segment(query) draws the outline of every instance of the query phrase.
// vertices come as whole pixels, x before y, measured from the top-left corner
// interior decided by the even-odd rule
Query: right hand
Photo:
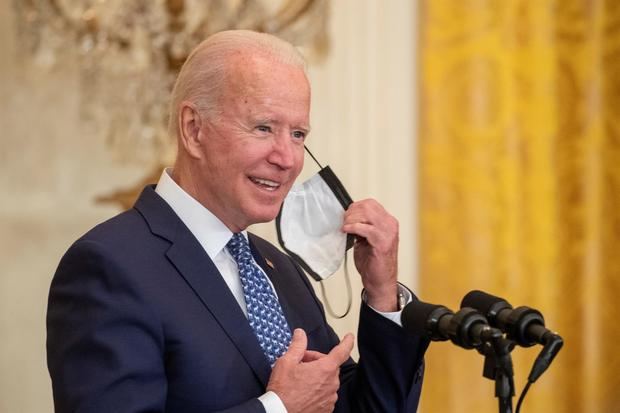
[[[305,332],[301,329],[296,329],[287,352],[279,358],[273,368],[267,388],[268,391],[273,391],[279,396],[289,413],[332,413],[337,399],[337,393],[340,384],[339,379],[340,366],[349,358],[354,344],[353,334],[347,334],[338,345],[327,354],[307,350],[307,338]]]

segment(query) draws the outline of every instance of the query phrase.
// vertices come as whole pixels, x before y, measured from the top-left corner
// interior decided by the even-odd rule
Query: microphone
[[[490,325],[498,328],[507,333],[507,338],[524,347],[528,347],[538,344],[545,346],[535,361],[528,380],[533,383],[549,366],[563,345],[563,339],[556,333],[551,331],[545,327],[544,318],[538,310],[524,306],[513,308],[505,299],[477,290],[473,290],[464,297],[460,307],[476,309],[486,316]]]
[[[535,344],[545,344],[557,334],[545,328],[544,318],[538,310],[524,306],[518,307],[514,309],[507,301],[499,297],[477,290],[473,290],[464,297],[461,303],[461,307],[470,307],[476,309],[485,315],[490,325],[497,327],[507,333],[508,338],[525,347],[533,346]]]
[[[466,349],[476,348],[486,343],[500,339],[504,336],[501,331],[491,327],[483,315],[471,308],[461,308],[456,314],[444,306],[431,304],[415,300],[405,306],[401,314],[401,321],[404,328],[413,333],[427,338],[433,341],[443,341],[450,340],[455,344]]]

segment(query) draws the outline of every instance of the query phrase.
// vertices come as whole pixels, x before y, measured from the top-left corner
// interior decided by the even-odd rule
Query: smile
[[[265,179],[257,178],[253,177],[249,177],[250,180],[254,183],[262,188],[267,190],[269,191],[273,191],[277,190],[280,186],[280,183],[273,181]]]

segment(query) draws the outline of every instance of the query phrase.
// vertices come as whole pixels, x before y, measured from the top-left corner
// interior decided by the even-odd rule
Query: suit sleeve
[[[424,354],[429,344],[429,340],[409,333],[400,326],[373,310],[362,302],[357,338],[360,357],[358,364],[350,358],[341,368],[339,397],[335,409],[335,413],[415,413],[419,402],[424,370]],[[308,279],[300,268],[291,260],[307,287],[323,316],[323,321],[330,341],[329,348],[339,344],[339,338],[327,322],[322,305],[316,296]]]
[[[362,304],[358,334],[358,340],[360,359],[354,370],[349,366],[344,366],[341,371],[343,402],[342,412],[378,413],[382,412],[407,413],[416,413],[421,390],[424,367],[423,356],[428,345],[428,340],[408,333],[401,327],[377,313],[365,304]]]
[[[115,412],[144,413],[165,412],[166,406],[167,384],[165,366],[165,344],[164,333],[159,319],[134,279],[108,254],[103,246],[97,242],[82,240],[72,246],[60,262],[50,289],[47,318],[47,344],[48,366],[51,376],[56,413],[81,412]],[[258,399],[251,399],[241,405],[225,410],[221,413],[264,413],[264,408]]]

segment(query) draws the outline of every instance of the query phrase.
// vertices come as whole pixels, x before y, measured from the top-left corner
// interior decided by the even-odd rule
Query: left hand
[[[354,250],[354,259],[356,267],[362,278],[362,282],[367,294],[367,304],[377,310],[384,312],[397,311],[397,266],[399,234],[398,221],[392,216],[373,198],[352,203],[344,213],[344,224],[342,229],[345,233],[357,235]]]
[[[276,362],[271,373],[267,387],[267,391],[273,391],[280,398],[288,413],[324,413],[333,412],[338,396],[337,392],[340,387],[340,366],[348,360],[354,344],[354,338],[352,334],[347,334],[340,343],[333,347],[328,354],[307,350],[307,337],[304,331],[300,329],[295,329],[289,349]]]

